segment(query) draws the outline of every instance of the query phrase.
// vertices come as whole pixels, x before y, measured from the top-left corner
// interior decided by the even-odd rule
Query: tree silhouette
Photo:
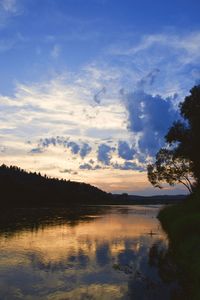
[[[190,92],[191,94],[185,98],[184,102],[180,103],[180,112],[185,121],[181,121],[175,122],[171,128],[166,136],[166,140],[171,146],[176,145],[175,148],[176,156],[182,157],[186,158],[191,161],[191,165],[194,176],[198,186],[200,185],[200,85],[199,85],[192,88]]]
[[[166,182],[167,183],[171,186],[175,185],[176,183],[180,183],[184,185],[189,191],[191,193],[193,189],[193,186],[191,181],[192,175],[191,165],[189,160],[183,158],[177,157],[176,157],[174,152],[175,151],[162,148],[157,154],[156,157],[156,162],[153,164],[149,164],[147,167],[148,174],[148,178],[152,185],[159,188],[162,188],[162,183]]]
[[[182,119],[173,123],[172,127],[169,130],[165,138],[171,150],[165,149],[161,149],[156,156],[156,163],[148,165],[147,169],[148,173],[148,178],[153,186],[161,188],[161,183],[166,182],[170,185],[173,185],[177,183],[182,183],[191,193],[195,186],[200,188],[200,85],[199,85],[192,88],[189,96],[185,97],[184,101],[179,106]],[[190,182],[193,176],[193,184]]]

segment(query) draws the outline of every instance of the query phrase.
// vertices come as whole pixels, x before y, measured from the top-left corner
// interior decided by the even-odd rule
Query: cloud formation
[[[153,85],[158,75],[158,73],[161,71],[157,68],[156,68],[151,71],[145,76],[138,81],[137,85],[137,89],[142,90],[144,90],[146,87],[151,86]]]
[[[58,136],[56,137],[46,138],[40,139],[37,150],[38,149],[47,148],[50,146],[61,146],[65,148],[69,148],[73,154],[80,154],[80,155],[82,159],[84,158],[91,152],[92,148],[88,143],[82,143],[78,144],[77,142],[71,141],[69,137],[66,137]],[[33,148],[32,152],[34,150]]]
[[[33,154],[39,154],[44,152],[44,149],[43,149],[39,147],[31,149],[30,153]]]
[[[126,160],[132,160],[136,151],[133,147],[132,145],[132,147],[125,141],[119,141],[118,146],[118,153],[119,157],[120,157]]]
[[[91,152],[92,148],[89,144],[85,143],[84,143],[80,149],[80,155],[82,159],[83,159]]]
[[[104,86],[101,90],[94,95],[94,102],[99,105],[101,102],[101,96],[105,94],[106,93],[106,89]]]
[[[98,165],[94,165],[94,166],[88,163],[83,163],[85,164],[82,164],[78,167],[82,170],[97,170],[102,169],[102,167]]]
[[[71,152],[74,154],[78,154],[80,150],[80,146],[75,142],[71,141],[69,142],[68,142],[66,146],[69,148],[70,148]]]
[[[29,166],[33,169],[45,170],[49,166],[52,174],[56,173],[59,177],[60,170],[66,170],[62,176],[75,175],[71,170],[77,171],[76,180],[87,180],[92,182],[95,171],[99,168],[97,182],[101,178],[112,175],[119,176],[116,182],[122,185],[121,176],[132,176],[134,170],[139,171],[144,171],[145,162],[151,159],[164,142],[163,138],[172,122],[178,118],[177,104],[188,92],[193,83],[199,79],[200,69],[199,59],[200,33],[197,32],[183,36],[161,34],[145,36],[138,42],[130,41],[128,48],[126,43],[123,50],[116,46],[116,53],[104,54],[100,60],[87,65],[77,72],[62,73],[51,75],[49,81],[38,81],[28,84],[17,83],[14,95],[10,96],[0,96],[0,144],[7,150],[1,153],[2,160],[17,164],[20,160],[24,167]],[[54,38],[48,51],[52,50],[54,45],[61,45],[61,49],[64,49],[62,43]],[[51,60],[57,63],[65,51],[61,51],[58,60]],[[31,144],[24,144],[27,139],[31,140]],[[50,165],[50,160],[54,165],[54,170]],[[2,47],[0,42],[0,52]],[[173,94],[178,92],[178,96]]]
[[[158,95],[154,95],[148,94],[143,91],[138,89],[135,92],[129,93],[125,95],[125,104],[127,109],[128,115],[128,130],[134,134],[138,134],[139,138],[138,143],[139,151],[147,155],[153,156],[164,143],[164,137],[169,129],[173,122],[179,118],[179,115],[175,107],[174,103],[176,96],[165,98]]]
[[[115,150],[115,148],[110,146],[106,144],[100,144],[98,148],[98,156],[97,154],[98,161],[105,165],[110,165],[110,161],[112,157],[111,154],[111,152]]]
[[[73,175],[78,175],[78,172],[71,169],[63,169],[65,170],[60,170],[60,173],[64,173],[65,175],[65,173]]]
[[[141,166],[134,162],[126,161],[122,164],[116,163],[112,165],[114,169],[123,170],[141,171],[141,172],[146,170],[146,168]]]

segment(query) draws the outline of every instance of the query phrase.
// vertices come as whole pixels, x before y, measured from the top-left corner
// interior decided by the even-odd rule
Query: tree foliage
[[[55,178],[50,178],[46,176],[43,176],[39,173],[26,172],[26,171],[15,166],[0,165],[0,187],[1,195],[0,202],[1,206],[22,206],[26,207],[37,206],[50,206],[48,205],[68,206],[78,204],[93,204],[106,202],[106,201],[111,199],[111,196],[107,193],[91,185],[80,182],[75,182],[73,181]]]
[[[190,92],[191,94],[185,98],[184,102],[180,103],[180,112],[185,121],[185,122],[181,121],[174,123],[166,136],[166,141],[171,145],[178,143],[175,149],[176,155],[182,157],[186,158],[191,161],[191,163],[193,174],[198,185],[200,184],[200,85],[199,85],[192,88]]]
[[[173,150],[170,150],[162,148],[157,154],[156,157],[156,162],[153,164],[149,164],[147,168],[148,172],[148,178],[152,185],[159,188],[162,188],[162,183],[166,182],[167,183],[171,186],[175,185],[176,183],[180,183],[184,185],[189,191],[190,192],[192,192],[193,187],[191,181],[192,174],[191,169],[190,161],[187,160],[187,159],[176,157]]]
[[[167,143],[174,150],[161,149],[157,154],[155,163],[148,166],[148,177],[151,183],[156,187],[161,187],[161,183],[166,182],[171,185],[178,183],[184,184],[189,190],[191,192],[194,185],[191,184],[191,177],[194,177],[195,185],[199,188],[200,184],[200,85],[191,88],[190,93],[179,106],[182,119],[173,123],[165,138]]]

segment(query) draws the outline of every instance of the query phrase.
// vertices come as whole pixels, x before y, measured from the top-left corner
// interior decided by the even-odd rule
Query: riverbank
[[[181,280],[183,281],[186,292],[190,297],[185,299],[195,300],[200,299],[200,231],[200,190],[191,195],[182,203],[171,206],[166,207],[159,212],[158,218],[160,221],[169,238],[170,244],[169,250],[175,260],[181,271]]]

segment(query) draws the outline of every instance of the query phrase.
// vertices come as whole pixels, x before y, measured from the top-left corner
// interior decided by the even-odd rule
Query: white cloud
[[[114,46],[110,49],[111,53],[111,54],[118,55],[134,55],[138,53],[148,49],[156,45],[161,47],[164,46],[186,51],[188,55],[196,55],[200,56],[199,52],[200,40],[200,32],[196,30],[196,32],[185,33],[179,34],[173,33],[165,33],[151,34],[142,36],[139,42],[135,43],[133,41],[133,46],[127,47],[120,46],[118,47],[114,47]]]
[[[92,83],[92,77],[88,82],[88,87],[84,78],[80,75],[68,78],[68,75],[59,77],[49,82],[40,83],[29,85],[21,84],[17,84],[15,96],[11,97],[0,96],[0,142],[2,147],[6,147],[7,151],[2,157],[2,161],[18,164],[20,160],[22,168],[25,164],[28,169],[46,169],[48,165],[45,164],[50,156],[49,163],[53,161],[57,168],[57,172],[53,169],[47,172],[53,171],[55,175],[60,176],[59,170],[72,168],[79,172],[79,166],[87,154],[90,154],[90,158],[96,159],[96,153],[98,146],[102,141],[102,135],[98,133],[104,131],[104,138],[107,140],[112,137],[112,143],[118,140],[120,133],[124,136],[129,135],[123,122],[125,121],[125,109],[118,98],[117,102],[110,98],[103,100],[107,103],[100,106],[94,105],[93,97],[96,85],[96,82]],[[51,142],[48,149],[43,149],[43,147],[39,142],[40,138],[51,140],[57,136],[70,138],[69,147],[63,149],[58,142],[55,148]],[[74,145],[78,145],[78,153],[74,152]],[[37,160],[37,167],[33,162]],[[88,80],[89,74],[86,74]],[[65,176],[69,176],[68,172]],[[25,143],[29,140],[31,142]]]
[[[185,96],[189,89],[194,85],[195,81],[194,68],[197,72],[200,67],[200,32],[198,31],[179,33],[171,30],[170,32],[165,31],[164,33],[151,34],[142,36],[137,42],[134,37],[130,37],[129,46],[122,43],[114,45],[108,49],[108,54],[118,60],[125,66],[129,65],[135,75],[135,80],[133,77],[133,85],[142,77],[143,77],[149,72],[157,68],[161,71],[157,82],[149,92],[160,93],[166,96],[176,92],[181,96]]]
[[[61,177],[60,170],[71,170],[75,172],[63,172],[62,176],[99,185],[109,190],[125,190],[123,175],[127,180],[126,189],[131,189],[127,187],[134,180],[130,178],[136,174],[145,181],[144,176],[132,170],[134,167],[142,170],[145,159],[142,149],[146,152],[150,144],[152,130],[157,131],[158,127],[162,129],[160,125],[154,127],[153,121],[157,122],[156,117],[159,113],[159,107],[154,106],[155,101],[162,105],[163,109],[162,113],[168,113],[168,126],[171,121],[170,116],[170,109],[174,110],[177,104],[193,85],[199,74],[200,66],[198,47],[200,46],[200,36],[197,32],[182,37],[177,35],[161,34],[145,36],[139,43],[135,43],[130,47],[110,52],[99,61],[89,64],[76,73],[67,73],[56,76],[51,81],[28,84],[17,83],[14,97],[0,96],[0,143],[5,151],[1,152],[2,162],[18,164],[20,160],[21,166],[33,170],[39,170],[55,176]],[[44,149],[39,146],[39,139],[56,138],[58,135],[68,139],[80,147],[77,154],[67,148],[52,145]],[[108,146],[103,150],[103,161],[98,162],[98,147],[103,144]],[[84,149],[90,153],[81,158],[80,152],[81,146],[85,144],[90,145]],[[55,59],[59,54],[60,49],[56,43],[51,54]],[[142,125],[141,130],[128,130],[128,125],[134,127],[139,120]],[[123,141],[122,148],[119,155],[117,146],[119,141]],[[178,97],[167,99],[178,91]],[[109,176],[109,181],[105,187],[105,176]],[[135,93],[139,88],[143,90],[143,94]],[[134,114],[139,107],[140,116]],[[113,65],[113,60],[118,62]],[[188,70],[188,64],[192,65]],[[162,135],[166,128],[161,131]],[[92,159],[94,164],[89,163]],[[25,141],[30,140],[31,144]],[[159,93],[160,97],[155,95]]]

